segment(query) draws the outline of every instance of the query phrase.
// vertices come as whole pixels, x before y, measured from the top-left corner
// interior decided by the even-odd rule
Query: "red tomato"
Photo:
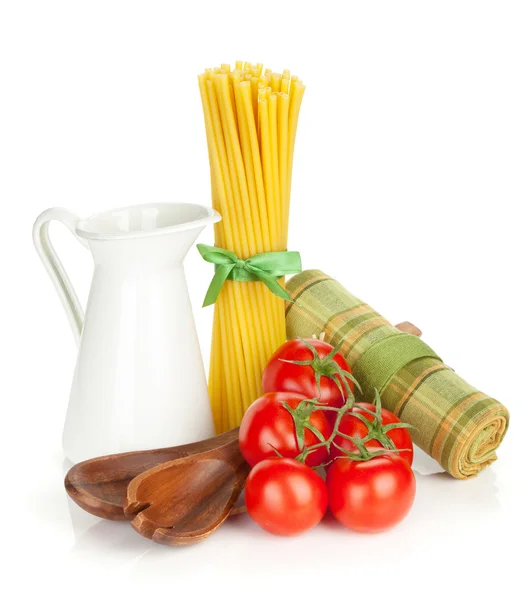
[[[297,440],[295,425],[293,417],[283,405],[285,403],[292,408],[296,408],[307,398],[300,394],[282,392],[278,393],[267,393],[255,401],[247,410],[240,425],[239,440],[242,454],[251,467],[265,459],[278,456],[275,451],[279,452],[284,458],[296,458],[300,453]],[[332,428],[326,416],[324,411],[316,410],[309,415],[309,423],[321,433],[326,440],[332,435]],[[326,448],[322,447],[309,454],[305,462],[310,466],[317,466],[327,460],[328,454]],[[320,442],[319,438],[308,429],[304,430],[304,445],[308,447]]]
[[[341,388],[346,396],[347,390],[334,370],[337,366],[351,374],[351,370],[345,359],[340,353],[336,353],[332,359],[325,358],[333,351],[333,346],[323,341],[315,339],[308,339],[302,340],[297,339],[288,341],[278,348],[269,361],[263,373],[263,392],[282,391],[300,393],[309,398],[319,398],[320,403],[339,408],[344,404]],[[286,361],[312,361],[313,364],[304,365],[292,364]],[[321,395],[316,382],[316,372],[322,373],[320,380]],[[304,342],[310,344],[314,349],[316,357],[313,352]],[[354,388],[353,382],[349,381],[349,386],[352,392]]]
[[[245,501],[247,510],[252,519],[266,531],[279,535],[294,535],[305,531],[315,526],[322,518],[327,508],[327,488],[325,483],[312,469],[293,459],[274,458],[262,461],[251,470],[245,485]]]
[[[355,407],[353,410],[343,416],[338,431],[351,437],[364,438],[368,432],[368,428],[356,415],[361,414],[372,422],[376,419],[365,411]],[[396,429],[391,429],[387,434],[398,449],[405,450],[398,453],[411,467],[413,460],[413,444],[408,428],[398,428]],[[357,453],[357,448],[353,442],[339,435],[334,438],[330,451],[330,457],[334,459],[339,456],[345,456],[342,451],[333,445],[336,444],[347,451]],[[392,412],[382,408],[382,423],[384,426],[391,423],[400,423],[399,418]],[[369,449],[377,449],[384,447],[378,440],[370,440],[364,445]],[[376,409],[375,405],[368,403],[357,403],[368,410],[375,412]]]
[[[409,465],[401,458],[392,454],[388,454],[359,462],[344,458],[338,458],[330,467],[327,473],[327,486],[329,494],[329,507],[335,518],[348,528],[361,532],[375,532],[385,530],[399,523],[408,513],[414,501],[416,486],[415,477]]]

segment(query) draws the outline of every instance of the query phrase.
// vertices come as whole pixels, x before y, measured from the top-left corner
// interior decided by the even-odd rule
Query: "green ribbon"
[[[292,302],[291,298],[282,286],[278,283],[277,278],[290,274],[302,272],[301,259],[299,252],[288,251],[280,252],[270,252],[257,254],[245,260],[240,259],[237,255],[230,251],[224,249],[203,244],[196,244],[203,259],[215,265],[215,273],[207,291],[204,301],[203,306],[211,305],[215,302],[224,284],[227,279],[242,282],[252,282],[261,281],[276,295],[286,301]]]

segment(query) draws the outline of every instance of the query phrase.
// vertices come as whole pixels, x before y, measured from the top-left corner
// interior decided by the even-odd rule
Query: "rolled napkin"
[[[401,420],[413,425],[412,436],[415,444],[432,456],[452,476],[459,479],[471,478],[497,459],[496,451],[506,433],[510,414],[501,403],[474,388],[443,363],[436,353],[420,339],[397,329],[365,303],[352,295],[336,281],[319,270],[308,270],[291,278],[285,286],[294,302],[286,305],[287,338],[307,337],[324,332],[326,340],[335,346],[341,342],[341,350],[361,385],[368,400],[372,400],[375,387],[380,392],[383,406],[398,415]]]

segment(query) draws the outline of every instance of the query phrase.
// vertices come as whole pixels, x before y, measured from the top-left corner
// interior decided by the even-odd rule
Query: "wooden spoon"
[[[227,442],[238,439],[238,428],[221,435],[205,440],[184,445],[160,449],[116,454],[92,459],[79,463],[71,468],[65,478],[65,487],[68,494],[81,508],[94,515],[106,519],[123,521],[132,519],[135,514],[125,514],[123,508],[128,486],[133,479],[145,471],[163,463],[222,446]],[[395,326],[400,330],[421,337],[421,331],[408,321]],[[233,512],[239,512],[238,508]]]
[[[128,486],[124,507],[124,514],[133,518],[131,525],[138,533],[157,542],[172,546],[187,545],[204,539],[217,529],[230,514],[236,501],[239,497],[250,469],[239,451],[238,437],[216,448],[164,463],[146,471],[134,478]]]
[[[82,509],[96,516],[106,519],[123,521],[133,519],[133,514],[124,514],[123,506],[128,485],[136,477],[145,471],[165,462],[185,457],[217,448],[238,439],[238,428],[215,437],[201,441],[178,446],[160,449],[122,453],[95,458],[77,464],[68,471],[64,482],[67,493]]]

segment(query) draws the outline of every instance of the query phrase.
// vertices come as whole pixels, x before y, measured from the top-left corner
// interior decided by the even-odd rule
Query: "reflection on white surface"
[[[126,564],[136,559],[151,548],[153,542],[139,535],[130,527],[128,523],[103,520],[86,514],[89,519],[81,519],[79,514],[84,512],[70,500],[68,500],[74,533],[75,541],[71,550],[72,557],[81,560],[89,560],[97,557],[101,567],[114,567]]]
[[[294,575],[307,569],[306,557],[313,548],[334,547],[336,552],[324,552],[319,559],[323,567],[334,567],[338,559],[337,552],[352,553],[363,544],[364,553],[356,559],[369,572],[375,569],[375,559],[400,563],[415,555],[427,544],[431,544],[432,561],[441,560],[434,557],[447,552],[456,544],[468,544],[478,532],[484,531],[500,508],[495,472],[491,467],[470,481],[457,481],[442,471],[438,464],[418,449],[414,462],[417,484],[417,495],[413,509],[405,521],[393,530],[373,535],[356,534],[344,528],[329,515],[312,532],[293,538],[281,538],[265,533],[245,515],[231,517],[211,537],[193,546],[174,548],[159,545],[138,535],[127,522],[114,522],[102,520],[86,513],[69,499],[57,504],[57,511],[63,510],[67,501],[74,541],[70,553],[72,560],[96,562],[103,569],[125,567],[133,578],[203,578],[213,573],[230,572],[239,564],[246,564],[246,575],[251,576],[263,576],[274,571],[280,577]],[[252,559],[260,547],[260,559]],[[70,465],[65,461],[64,470]],[[439,543],[434,547],[435,538]]]

